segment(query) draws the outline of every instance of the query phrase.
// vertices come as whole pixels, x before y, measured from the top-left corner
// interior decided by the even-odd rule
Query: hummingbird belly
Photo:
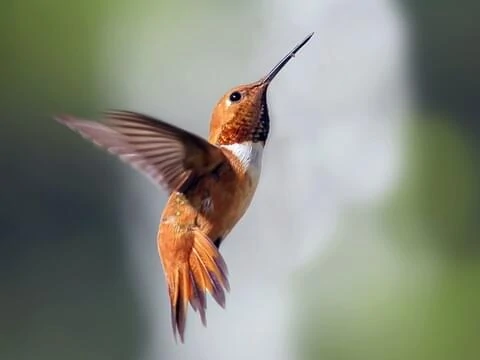
[[[162,216],[160,228],[160,236],[165,232],[182,232],[190,230],[199,230],[206,235],[218,246],[245,213],[250,204],[256,189],[260,176],[263,151],[263,144],[259,143],[246,142],[237,144],[223,145],[224,152],[228,160],[218,171],[202,178],[185,194],[177,192],[172,193]]]
[[[172,193],[162,216],[159,237],[168,236],[173,232],[179,235],[184,232],[199,230],[206,235],[218,246],[243,215],[250,204],[258,182],[258,175],[249,171],[243,171],[242,167],[234,164],[226,164],[218,173],[204,177],[189,191],[185,194],[177,192]]]

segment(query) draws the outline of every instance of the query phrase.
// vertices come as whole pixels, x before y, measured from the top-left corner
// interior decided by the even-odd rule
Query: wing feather
[[[225,158],[221,150],[200,137],[170,124],[142,114],[126,111],[115,110],[107,112],[103,122],[96,122],[67,115],[59,116],[55,119],[100,147],[116,155],[123,161],[145,174],[157,184],[169,191],[182,190],[182,185],[215,169]]]

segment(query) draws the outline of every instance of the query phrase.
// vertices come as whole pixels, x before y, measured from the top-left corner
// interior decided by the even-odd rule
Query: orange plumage
[[[108,111],[103,122],[95,122],[66,115],[55,118],[93,143],[107,150],[146,175],[170,193],[167,203],[161,217],[157,239],[158,248],[166,279],[171,305],[172,324],[174,335],[178,332],[183,343],[188,305],[199,313],[203,323],[206,324],[206,293],[210,293],[220,306],[225,306],[225,291],[229,290],[227,266],[219,251],[221,243],[244,214],[250,204],[259,180],[263,149],[268,136],[270,124],[267,103],[267,89],[273,79],[283,67],[310,38],[310,34],[280,61],[269,74],[259,81],[232,89],[221,98],[213,110],[208,141],[183,129],[142,114],[126,111]]]

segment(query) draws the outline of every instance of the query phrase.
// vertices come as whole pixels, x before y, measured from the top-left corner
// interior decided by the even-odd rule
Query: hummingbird
[[[243,216],[250,204],[257,187],[261,171],[263,151],[269,134],[270,121],[267,103],[267,91],[270,84],[280,71],[312,37],[312,32],[279,61],[268,74],[255,82],[235,87],[221,97],[212,112],[208,140],[176,126],[147,115],[131,111],[115,110],[106,111],[102,121],[91,121],[69,115],[58,115],[55,119],[99,147],[115,155],[148,177],[163,190],[170,194],[161,216],[157,237],[157,246],[166,280],[171,307],[171,320],[174,338],[178,334],[183,344],[189,304],[199,315],[202,322],[206,327],[206,297],[208,292],[221,307],[225,308],[225,293],[230,290],[227,266],[219,251],[220,246],[232,229]]]

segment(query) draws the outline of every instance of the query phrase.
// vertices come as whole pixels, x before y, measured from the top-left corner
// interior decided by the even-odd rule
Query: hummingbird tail
[[[178,265],[176,273],[170,278],[169,283],[171,306],[171,319],[174,334],[176,337],[177,329],[182,343],[184,342],[184,335],[188,303],[189,301],[194,311],[198,311],[203,325],[206,326],[206,292],[208,291],[219,305],[224,308],[225,306],[225,290],[229,291],[230,289],[227,277],[228,275],[227,267],[219,251],[208,237],[198,231],[192,234],[194,238],[192,249],[187,261],[182,264]]]

